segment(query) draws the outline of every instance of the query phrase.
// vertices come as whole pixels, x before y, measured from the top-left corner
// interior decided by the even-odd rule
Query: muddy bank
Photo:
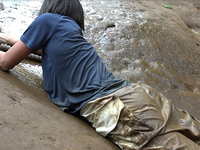
[[[187,2],[180,0],[176,1],[170,0],[161,1],[153,0],[147,1],[141,0],[135,1],[107,0],[103,1],[93,0],[81,0],[85,13],[85,30],[84,34],[86,39],[91,42],[105,63],[108,69],[113,72],[115,76],[129,80],[131,82],[145,83],[155,88],[163,93],[173,101],[179,107],[190,112],[195,117],[199,119],[200,109],[199,91],[200,89],[200,45],[200,35],[194,32],[200,32],[200,22],[199,18],[200,12],[200,4],[199,0],[188,0]],[[52,150],[56,149],[87,150],[118,150],[116,146],[96,133],[85,120],[75,115],[65,114],[48,100],[46,93],[43,89],[42,74],[40,63],[25,60],[7,73],[0,71],[0,91],[1,95],[0,114],[0,128],[1,132],[0,141],[3,150],[14,149],[47,149]],[[37,1],[5,1],[3,9],[0,8],[0,27],[2,32],[13,33],[19,37],[29,24],[37,15],[41,2]],[[162,3],[172,6],[174,9],[168,9],[162,6]],[[16,26],[20,27],[17,30]]]
[[[20,81],[15,78],[16,77],[11,78],[7,73],[0,72],[0,96],[1,94],[0,102],[1,100],[0,109],[0,132],[1,130],[0,140],[1,150],[9,150],[13,149],[18,150],[25,150],[29,149],[34,150],[42,149],[49,150],[92,150],[110,150],[119,149],[115,145],[111,143],[103,137],[96,133],[92,127],[84,120],[76,115],[72,115],[64,113],[56,106],[50,102],[46,96],[46,93],[41,89],[35,90],[28,85],[24,84]]]

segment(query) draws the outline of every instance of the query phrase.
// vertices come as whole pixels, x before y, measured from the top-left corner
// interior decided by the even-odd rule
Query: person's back
[[[49,98],[57,105],[62,109],[70,112],[74,112],[78,110],[86,103],[99,97],[109,94],[118,89],[130,85],[127,81],[114,78],[113,74],[108,71],[100,58],[95,50],[90,43],[83,38],[82,31],[78,24],[72,19],[66,16],[63,16],[59,14],[46,13],[39,16],[30,26],[21,38],[21,39],[33,52],[39,50],[37,49],[42,49],[42,62],[44,81],[44,85],[45,89],[48,93]]]

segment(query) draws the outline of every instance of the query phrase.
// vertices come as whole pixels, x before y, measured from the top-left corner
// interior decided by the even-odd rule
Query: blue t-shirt
[[[74,20],[68,17],[57,14],[46,13],[36,18],[20,38],[32,52],[36,52],[37,50],[42,49],[42,65],[43,73],[44,87],[48,94],[49,99],[63,110],[73,113],[77,111],[86,103],[97,98],[104,96],[113,92],[118,89],[129,85],[128,81],[115,78],[112,73],[107,70],[101,59],[91,44],[84,39],[81,28],[78,25]]]

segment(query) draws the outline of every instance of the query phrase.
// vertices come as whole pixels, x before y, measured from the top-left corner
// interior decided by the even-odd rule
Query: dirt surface
[[[41,68],[40,64],[29,61],[25,61],[9,72],[0,71],[0,132],[0,149],[3,150],[41,150],[116,150],[120,149],[108,140],[97,134],[91,126],[82,118],[77,115],[66,114],[48,100],[46,93],[43,88],[42,81]],[[86,19],[86,37],[95,47],[99,49],[99,53],[102,57],[108,54],[112,50],[120,49],[119,45],[130,48],[131,46],[124,42],[124,35],[129,35],[125,31],[132,30],[131,28],[126,28],[123,33],[117,31],[114,27],[120,26],[120,18],[124,18],[125,27],[130,27],[130,20],[134,19],[138,21],[138,18],[132,18],[136,13],[131,9],[139,10],[139,15],[143,15],[142,19],[139,17],[139,23],[147,20],[145,16],[143,12],[149,14],[151,20],[155,21],[154,19],[159,17],[163,19],[167,17],[173,19],[168,23],[169,30],[176,34],[177,37],[188,36],[188,39],[193,39],[192,44],[195,43],[195,51],[200,51],[199,47],[200,43],[199,36],[191,32],[191,28],[200,33],[200,21],[199,17],[200,7],[200,0],[189,0],[185,1],[181,0],[166,0],[162,1],[154,0],[147,1],[143,0],[122,2],[121,0],[116,0],[108,6],[107,1],[101,1],[101,6],[105,2],[104,7],[108,12],[103,14],[96,12],[99,0],[81,0],[85,9]],[[132,72],[132,76],[138,75],[132,79],[125,75],[131,68],[126,58],[118,54],[116,58],[125,58],[123,59],[114,59],[116,63],[109,63],[109,59],[105,58],[104,60],[109,69],[113,71],[116,76],[125,77],[132,81],[148,82],[152,86],[158,87],[158,90],[165,92],[173,98],[178,98],[175,101],[176,104],[192,113],[196,118],[200,119],[199,115],[200,113],[199,108],[200,104],[199,95],[200,82],[199,77],[194,77],[186,68],[185,70],[187,77],[182,77],[184,68],[177,71],[182,73],[174,73],[173,66],[168,65],[170,72],[164,71],[160,75],[154,74],[154,79],[140,75],[141,67],[133,66]],[[2,32],[21,34],[26,27],[36,16],[40,4],[34,5],[21,3],[16,5],[13,1],[13,5],[0,6],[1,19],[0,28]],[[149,68],[141,68],[152,71],[152,68],[159,68],[159,65],[165,66],[164,58],[161,62],[157,63],[151,60],[148,65],[144,60],[142,65]],[[178,30],[173,30],[173,24],[178,24],[183,23],[184,36]],[[192,52],[189,59],[195,57],[194,62],[190,61],[191,65],[187,64],[185,68],[192,66],[196,63],[195,53]],[[122,37],[118,43],[113,41],[113,35]],[[173,6],[173,10],[162,7],[162,3]],[[149,26],[143,26],[143,29],[152,32]],[[136,39],[141,42],[142,37],[138,35],[138,39],[134,37],[131,40]],[[178,45],[183,45],[184,41],[178,40]],[[120,66],[115,64],[125,61],[124,65]],[[104,53],[103,49],[109,49],[108,53]],[[138,53],[137,57],[145,55],[142,53]],[[16,24],[19,25],[19,30],[16,29]],[[121,71],[119,67],[127,69]],[[177,58],[173,55],[172,61]],[[138,65],[137,59],[133,62]],[[167,75],[171,76],[168,78],[163,78]],[[128,14],[129,10],[134,15]],[[163,39],[167,41],[167,35]],[[134,7],[124,7],[129,5]],[[158,86],[158,82],[163,83]],[[184,99],[185,95],[189,99]],[[183,51],[187,48],[182,47]],[[171,84],[172,81],[177,84]],[[168,17],[173,15],[174,18]],[[157,43],[163,42],[158,40]],[[165,56],[168,60],[169,56]],[[177,82],[177,80],[181,80],[181,82]],[[184,83],[182,80],[188,81]],[[110,13],[114,14],[115,18]]]
[[[9,73],[0,72],[0,102],[1,100],[0,109],[0,150],[28,150],[26,149],[34,150],[103,150],[116,150],[119,148],[113,144],[108,140],[96,133],[92,127],[82,118],[77,115],[73,115],[67,114],[63,112],[56,106],[49,101],[45,93],[42,89],[38,89],[32,88],[18,80],[14,77],[10,77]]]

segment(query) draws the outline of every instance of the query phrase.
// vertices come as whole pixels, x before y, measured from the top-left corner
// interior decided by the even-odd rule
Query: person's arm
[[[0,33],[0,38],[1,38],[7,41],[8,44],[12,46],[19,41],[19,37],[18,39],[16,36],[9,34],[4,33]],[[41,50],[42,51],[41,49],[35,52],[35,54],[37,54],[41,56],[41,52],[42,54]]]
[[[41,56],[42,52],[42,49],[39,50],[35,52],[35,53]]]
[[[0,38],[5,39],[3,40],[7,41],[8,44],[12,46],[19,41],[19,38],[17,36],[5,33],[0,33]]]
[[[0,52],[0,67],[1,69],[6,71],[10,69],[11,69],[18,64],[24,59],[31,53],[31,50],[20,40],[14,44],[7,52]]]

